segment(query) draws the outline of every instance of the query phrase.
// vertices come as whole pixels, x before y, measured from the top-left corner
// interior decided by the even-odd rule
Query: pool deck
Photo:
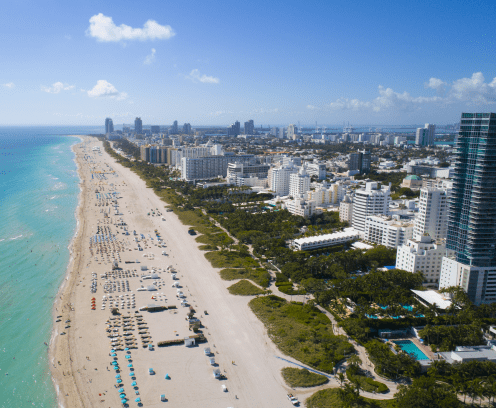
[[[430,360],[438,360],[437,356],[433,353],[430,347],[421,343],[418,338],[417,338],[413,336],[409,336],[407,337],[406,337],[390,339],[389,342],[408,340],[415,344]]]

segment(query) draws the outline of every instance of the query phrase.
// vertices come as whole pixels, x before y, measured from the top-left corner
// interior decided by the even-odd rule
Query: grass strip
[[[304,388],[320,386],[329,382],[328,378],[322,375],[311,372],[306,369],[286,367],[281,370],[281,373],[286,383],[291,387],[300,387]]]
[[[235,295],[248,296],[253,296],[263,294],[265,293],[265,291],[252,284],[252,283],[246,280],[242,280],[229,287],[228,290],[231,294]]]

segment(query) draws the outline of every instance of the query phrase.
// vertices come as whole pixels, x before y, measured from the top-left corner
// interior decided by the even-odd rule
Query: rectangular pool
[[[413,355],[416,360],[429,360],[429,359],[412,341],[408,340],[400,340],[396,341],[393,341],[393,343],[399,345],[402,350],[411,355]]]

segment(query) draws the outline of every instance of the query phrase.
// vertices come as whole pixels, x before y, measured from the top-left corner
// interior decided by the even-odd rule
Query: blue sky
[[[290,123],[318,124],[385,124],[452,123],[458,121],[461,111],[496,111],[496,52],[494,26],[496,11],[493,1],[352,1],[252,1],[248,2],[208,1],[82,1],[21,1],[3,2],[0,17],[0,125],[102,124],[106,116],[112,117],[115,124],[129,123],[141,115],[144,124],[170,124],[174,120],[200,125],[228,125],[235,120],[255,119],[255,125],[286,125]]]

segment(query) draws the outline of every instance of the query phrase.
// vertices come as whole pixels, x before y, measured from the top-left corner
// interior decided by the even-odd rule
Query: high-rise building
[[[271,168],[268,173],[268,179],[269,189],[279,196],[285,196],[289,194],[290,175],[298,172],[298,168],[291,165],[292,166],[286,166]]]
[[[349,165],[349,170],[358,170],[362,174],[366,174],[370,172],[371,166],[371,155],[369,151],[364,151],[350,154]]]
[[[142,128],[142,121],[140,117],[138,117],[135,119],[135,123],[134,128],[136,134],[141,134],[143,129]]]
[[[297,127],[293,124],[289,124],[287,130],[287,138],[291,140],[295,140],[298,138],[297,131]]]
[[[251,135],[255,134],[254,133],[254,121],[252,120],[250,120],[244,123],[244,134]]]
[[[422,188],[420,191],[419,206],[419,211],[415,219],[414,239],[419,241],[421,237],[427,234],[436,241],[438,241],[446,238],[447,230],[447,224],[448,206],[447,199],[451,190],[447,190],[432,188]]]
[[[374,182],[367,182],[365,188],[356,190],[353,202],[353,212],[352,225],[354,229],[363,232],[365,231],[365,222],[368,217],[374,215],[388,215],[389,211],[390,197],[390,190],[389,186],[381,186],[380,183]]]
[[[236,137],[241,134],[240,129],[240,123],[241,122],[237,121],[235,123],[231,125],[228,129],[228,136],[231,136]]]
[[[424,127],[425,128],[417,128],[416,133],[416,135],[415,144],[419,146],[433,146],[435,137],[434,138],[435,132],[435,127],[437,126],[430,124],[426,123]]]
[[[152,134],[156,134],[160,133],[160,126],[154,125],[153,125],[150,127],[151,131]]]
[[[190,134],[191,132],[191,127],[190,123],[184,123],[183,128],[183,133],[186,134]]]
[[[301,168],[298,173],[290,174],[289,187],[289,195],[294,198],[298,198],[305,193],[310,190],[310,176],[306,172],[304,168]]]
[[[454,251],[454,256],[443,258],[440,287],[461,286],[467,293],[470,299],[476,304],[496,302],[496,113],[462,113],[460,129],[455,145],[455,165],[452,194],[449,198],[447,240],[446,247]]]
[[[105,133],[108,134],[114,132],[113,120],[110,118],[106,118],[105,123]]]

